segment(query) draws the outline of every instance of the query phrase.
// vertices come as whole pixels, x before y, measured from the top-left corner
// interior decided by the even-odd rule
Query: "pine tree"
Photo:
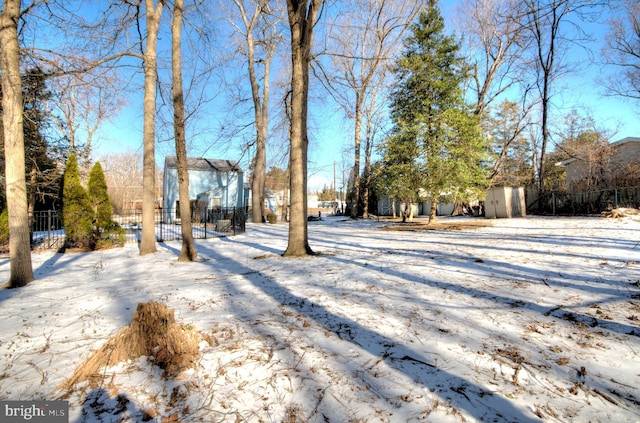
[[[99,228],[105,228],[111,223],[113,210],[109,199],[105,177],[100,163],[96,161],[90,172],[87,187],[88,194],[92,204],[94,221],[95,226]]]
[[[113,210],[108,193],[107,186],[103,170],[100,163],[97,161],[90,171],[87,189],[92,206],[93,216],[93,226],[92,247],[97,249],[124,244],[124,229],[112,220]]]
[[[395,86],[391,96],[391,118],[394,125],[393,134],[387,141],[383,149],[383,157],[387,154],[389,161],[394,154],[391,177],[411,179],[405,183],[415,192],[419,183],[422,192],[427,192],[427,199],[431,201],[430,222],[435,220],[438,201],[463,201],[479,193],[484,187],[486,180],[480,165],[485,151],[485,143],[481,135],[479,122],[464,101],[463,85],[468,76],[468,67],[463,57],[459,55],[459,47],[453,36],[447,36],[444,32],[444,23],[435,0],[429,0],[428,5],[412,28],[412,35],[405,40],[405,50],[393,69],[396,79]],[[423,177],[416,177],[416,172],[420,172]]]
[[[47,129],[50,123],[50,118],[46,111],[45,102],[51,98],[51,94],[46,85],[46,75],[38,68],[31,68],[21,75],[23,104],[23,128],[25,163],[25,174],[27,178],[28,198],[29,211],[52,208],[58,196],[61,183],[61,176],[57,170],[55,161],[51,158],[54,156],[47,133]],[[4,140],[2,122],[0,122],[0,187],[0,208],[6,205],[4,181],[5,171]],[[0,86],[0,100],[2,97],[2,90]]]
[[[86,191],[81,184],[76,155],[73,152],[68,159],[64,175],[63,198],[63,223],[65,227],[66,239],[65,245],[68,247],[88,247],[90,244],[90,238],[93,216],[92,206],[91,201]]]
[[[420,149],[414,138],[394,128],[393,133],[380,144],[383,153],[381,174],[376,183],[378,191],[383,195],[387,195],[405,205],[402,211],[402,218],[403,222],[410,217],[410,205],[418,200],[421,188],[425,186],[425,180],[424,166],[421,160]]]

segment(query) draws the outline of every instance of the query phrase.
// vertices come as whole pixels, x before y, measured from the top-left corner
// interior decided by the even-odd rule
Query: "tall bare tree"
[[[522,77],[522,53],[526,49],[531,37],[522,21],[526,15],[521,13],[517,6],[519,0],[463,0],[456,8],[456,14],[459,19],[457,23],[460,32],[465,34],[464,42],[468,45],[470,54],[470,62],[472,69],[472,90],[475,95],[475,103],[474,114],[483,115],[486,109],[493,101],[520,81]]]
[[[384,102],[380,100],[382,84],[376,84],[369,94],[370,99],[365,106],[363,115],[365,123],[364,138],[365,142],[364,151],[364,156],[365,160],[363,172],[363,190],[362,194],[363,206],[363,218],[369,218],[369,207],[371,186],[372,156],[378,134],[382,128],[385,114]],[[379,76],[384,78],[384,72]]]
[[[155,232],[155,173],[156,169],[155,158],[155,122],[157,67],[157,43],[160,20],[164,1],[159,1],[155,6],[153,0],[145,0],[146,12],[147,39],[144,54],[144,70],[145,76],[144,80],[143,123],[143,192],[142,215],[142,229],[140,249],[140,255],[157,252]]]
[[[263,222],[263,214],[265,194],[266,162],[266,148],[269,120],[270,75],[272,59],[282,38],[277,27],[278,23],[281,19],[278,11],[273,9],[269,0],[232,0],[240,14],[241,23],[234,24],[244,41],[240,48],[246,58],[248,76],[251,88],[255,121],[256,136],[255,141],[255,155],[252,162],[251,187],[252,193],[252,213],[254,222]],[[261,66],[262,72],[257,66]]]
[[[291,62],[292,66],[291,87],[290,157],[290,186],[291,208],[288,244],[283,256],[302,256],[314,253],[308,243],[307,210],[308,135],[307,130],[309,77],[309,68],[314,30],[323,0],[287,0],[287,9],[289,25],[291,33]]]
[[[606,39],[607,43],[603,53],[607,63],[614,66],[617,71],[608,81],[607,88],[617,95],[633,99],[640,100],[640,3],[636,0],[620,0],[621,7],[617,8],[618,13],[610,22],[610,31]]]
[[[600,6],[605,2],[596,0],[523,0],[517,5],[522,17],[521,22],[526,27],[532,38],[531,48],[533,57],[531,67],[534,71],[535,84],[538,90],[541,112],[541,121],[540,125],[541,137],[539,146],[537,162],[537,183],[540,190],[544,189],[544,173],[546,151],[551,139],[550,120],[552,110],[553,85],[559,77],[571,70],[567,63],[562,61],[564,53],[570,44],[582,47],[588,36],[581,27],[581,23],[589,19],[596,7]]]
[[[489,107],[484,120],[484,130],[489,140],[488,150],[493,163],[488,172],[488,180],[491,185],[522,185],[532,183],[531,176],[531,148],[525,136],[525,131],[529,125],[527,118],[528,111],[522,109],[518,103],[505,100],[494,107]]]
[[[183,0],[174,0],[172,27],[172,54],[172,87],[174,122],[174,131],[179,190],[182,243],[182,248],[178,261],[194,261],[197,257],[197,251],[195,247],[192,231],[191,208],[189,193],[189,180],[186,147],[185,124],[185,114],[183,88],[181,52],[181,39],[184,4]]]
[[[31,258],[30,243],[30,229],[28,212],[24,146],[22,85],[19,62],[20,54],[18,38],[18,23],[21,17],[21,0],[5,0],[0,15],[0,63],[2,90],[3,122],[4,135],[6,192],[9,224],[10,276],[7,286],[14,287],[21,287],[34,280]]]
[[[336,74],[327,79],[336,100],[354,122],[354,133],[353,140],[354,162],[350,178],[350,216],[355,219],[359,214],[360,184],[360,174],[362,147],[361,142],[364,129],[364,114],[368,102],[375,101],[370,94],[372,83],[384,84],[386,80],[378,75],[385,70],[385,66],[399,48],[406,29],[424,6],[424,1],[378,0],[358,0],[353,2],[346,2],[340,12],[332,42],[336,51],[333,56],[334,65],[337,70]]]
[[[75,73],[49,78],[48,82],[55,101],[53,105],[55,109],[50,112],[57,130],[66,140],[71,151],[75,152],[78,157],[81,175],[88,176],[90,164],[90,155],[95,144],[98,131],[104,122],[114,116],[121,110],[124,105],[122,98],[114,94],[123,83],[111,74],[104,74],[95,70],[84,73]]]

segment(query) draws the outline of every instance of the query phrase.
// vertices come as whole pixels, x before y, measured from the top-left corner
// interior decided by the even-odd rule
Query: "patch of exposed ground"
[[[467,230],[493,226],[492,220],[469,220],[453,221],[449,220],[443,221],[438,221],[430,223],[422,222],[408,222],[402,223],[400,219],[389,219],[390,224],[384,227],[383,230],[398,231],[417,231],[440,230]]]

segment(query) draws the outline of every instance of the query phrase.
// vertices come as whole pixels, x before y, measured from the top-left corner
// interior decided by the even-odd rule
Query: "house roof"
[[[636,137],[627,137],[609,144],[609,146],[616,148],[621,145],[628,143],[636,142],[640,143],[640,138]],[[555,166],[561,167],[565,167],[569,164],[587,155],[582,155],[580,156],[571,158],[555,164]]]
[[[189,170],[211,171],[226,172],[235,172],[242,173],[242,170],[237,162],[231,160],[199,158],[187,157],[187,166]],[[174,156],[165,156],[165,168],[170,168],[174,169],[177,168],[177,158]]]

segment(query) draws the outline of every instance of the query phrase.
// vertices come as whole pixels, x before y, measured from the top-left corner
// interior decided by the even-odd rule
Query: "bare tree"
[[[246,56],[248,76],[251,88],[255,121],[256,136],[255,141],[255,155],[252,162],[251,187],[252,193],[252,213],[254,222],[263,222],[263,214],[265,194],[266,162],[266,147],[269,119],[270,76],[272,58],[282,38],[277,28],[278,23],[281,19],[277,10],[272,9],[268,0],[232,0],[240,14],[241,24],[234,24],[244,41],[240,51]],[[258,66],[262,68],[261,75]]]
[[[341,9],[335,26],[336,31],[331,35],[333,46],[336,50],[333,54],[333,62],[337,72],[326,79],[336,100],[349,118],[354,120],[354,135],[353,140],[354,162],[350,178],[350,203],[351,217],[355,218],[359,215],[361,151],[361,142],[363,133],[364,115],[368,102],[375,101],[370,94],[372,83],[385,84],[385,78],[379,76],[384,73],[386,65],[401,45],[401,41],[406,29],[424,5],[424,1],[376,0],[358,0],[345,3]]]
[[[378,134],[382,127],[385,114],[384,102],[379,100],[380,90],[384,86],[381,84],[374,84],[373,88],[369,94],[370,99],[365,106],[363,115],[365,123],[364,137],[365,141],[364,153],[365,161],[363,172],[363,191],[362,195],[363,203],[363,218],[369,218],[369,205],[370,199],[369,194],[371,189],[372,155]],[[384,73],[379,76],[384,78]]]
[[[157,43],[160,20],[163,8],[163,1],[159,1],[155,6],[153,0],[145,0],[146,12],[147,39],[144,54],[144,68],[145,76],[144,80],[143,125],[143,192],[142,215],[142,228],[140,250],[140,255],[157,252],[155,233],[155,173],[156,169],[155,158],[155,121],[157,70]]]
[[[135,200],[141,199],[142,189],[142,158],[141,154],[132,150],[122,152],[107,154],[100,157],[99,161],[104,164],[103,168],[110,198],[114,212],[118,213],[135,208]]]
[[[581,46],[588,36],[582,29],[580,23],[589,18],[589,11],[596,7],[601,6],[603,2],[590,0],[524,0],[517,5],[522,17],[520,21],[526,27],[532,38],[532,60],[531,67],[535,73],[535,84],[538,90],[541,109],[541,121],[540,125],[541,137],[538,153],[537,183],[540,190],[544,187],[544,171],[546,150],[550,142],[550,119],[552,106],[553,84],[562,75],[568,73],[570,69],[567,64],[562,62],[563,53],[569,45]]]
[[[470,61],[472,69],[472,89],[475,94],[475,103],[474,114],[483,115],[487,107],[497,98],[519,81],[522,77],[521,55],[526,48],[530,38],[522,21],[524,15],[519,13],[517,6],[518,0],[463,0],[456,8],[456,15],[460,18],[457,23],[460,32],[465,34],[464,42],[468,45],[470,53]]]
[[[307,125],[308,111],[309,71],[313,41],[314,28],[317,23],[322,0],[287,0],[287,8],[289,25],[291,33],[291,62],[292,66],[291,87],[290,158],[290,186],[291,208],[288,244],[283,256],[302,256],[314,253],[308,243],[307,211],[307,189],[308,143]]]
[[[21,17],[20,0],[5,0],[0,15],[0,63],[2,90],[3,122],[4,135],[6,192],[9,224],[10,276],[7,286],[14,287],[21,287],[34,280],[31,258],[30,243],[30,229],[28,212],[24,146],[22,85],[19,60],[20,54],[18,39],[18,23]]]
[[[489,108],[484,120],[484,129],[489,139],[489,153],[492,157],[493,163],[489,171],[488,179],[491,185],[520,185],[532,182],[530,178],[531,174],[531,149],[523,132],[529,127],[528,110],[522,108],[518,103],[505,100],[496,106]]]
[[[547,164],[545,182],[547,190],[560,190],[565,188],[567,184],[567,176],[561,167],[556,166],[556,163],[572,159],[574,162],[569,187],[573,191],[584,191],[601,190],[611,186],[614,167],[613,158],[614,149],[609,143],[611,132],[598,128],[594,118],[588,115],[584,115],[573,109],[564,119],[564,125],[559,128],[556,136],[560,141],[556,143],[554,151],[549,154],[550,159]]]
[[[189,180],[186,149],[185,120],[181,55],[181,42],[183,11],[184,5],[182,0],[174,0],[172,27],[172,55],[172,91],[173,97],[174,131],[179,190],[182,243],[182,249],[178,261],[194,261],[197,257],[197,251],[193,240],[191,214],[191,205],[189,195]]]
[[[68,144],[71,151],[75,152],[78,157],[81,175],[88,175],[90,164],[90,154],[95,144],[98,131],[100,127],[104,122],[118,113],[124,105],[122,98],[114,94],[122,85],[122,81],[110,74],[104,74],[95,70],[80,74],[73,73],[49,79],[49,84],[53,94],[54,101],[50,102],[54,107],[51,113],[56,129]]]
[[[636,0],[620,0],[621,6],[618,13],[610,22],[610,31],[606,40],[606,48],[602,50],[607,64],[612,65],[619,71],[608,80],[607,87],[613,94],[637,100],[640,100],[640,3]]]

